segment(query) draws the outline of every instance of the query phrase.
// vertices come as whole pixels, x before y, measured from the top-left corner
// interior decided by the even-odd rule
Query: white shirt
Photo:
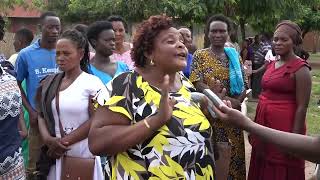
[[[265,57],[265,61],[269,62],[269,63],[273,61],[277,60],[278,56],[274,56],[272,52],[272,50],[268,50],[268,51]]]
[[[89,98],[93,97],[99,90],[106,91],[106,88],[98,77],[92,75],[84,72],[82,72],[70,86],[64,90],[59,92],[59,100],[60,118],[64,131],[68,134],[75,130],[89,119],[89,113],[88,109],[89,105]],[[88,138],[87,138],[68,147],[71,149],[66,153],[68,156],[86,158],[91,158],[95,157],[95,170],[94,180],[101,179],[103,175],[99,156],[95,156],[90,152],[88,144]],[[51,168],[48,178],[49,180],[53,179],[60,180],[61,172],[61,161],[59,158],[56,162],[56,166]],[[57,137],[61,137],[60,132],[58,115],[56,109],[55,97],[51,104],[55,121],[55,132]]]
[[[11,56],[8,60],[14,67],[18,56],[18,53],[16,53],[12,55]]]

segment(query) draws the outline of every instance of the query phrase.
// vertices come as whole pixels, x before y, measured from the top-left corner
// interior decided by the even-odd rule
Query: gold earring
[[[150,65],[152,65],[153,67],[154,63],[153,59],[150,59]]]

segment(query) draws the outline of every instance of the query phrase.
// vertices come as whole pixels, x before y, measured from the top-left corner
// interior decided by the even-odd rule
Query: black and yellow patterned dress
[[[111,173],[111,179],[150,179],[154,180],[159,179],[214,179],[214,159],[212,141],[212,129],[208,121],[200,109],[198,105],[191,100],[191,90],[193,86],[185,77],[181,75],[183,85],[178,92],[169,93],[170,97],[174,97],[177,102],[174,107],[172,119],[165,125],[154,133],[154,135],[142,143],[138,144],[124,152],[112,156],[110,160],[112,168]],[[160,91],[156,88],[150,85],[136,71],[130,71],[122,74],[115,78],[111,83],[107,85],[109,93],[104,93],[100,92],[95,98],[95,107],[104,106],[114,112],[123,114],[134,124],[144,119],[157,113],[159,106],[161,95]]]
[[[230,141],[232,146],[231,155],[230,170],[228,180],[245,180],[246,178],[245,154],[244,139],[242,129],[229,127],[218,120],[214,122],[214,127],[215,133],[215,142],[226,142]],[[210,48],[195,51],[193,61],[191,67],[190,81],[193,82],[201,80],[206,84],[212,77],[216,79],[221,81],[223,85],[229,93],[230,84],[229,79],[229,64],[223,64],[212,54]],[[231,94],[226,94],[229,96]]]

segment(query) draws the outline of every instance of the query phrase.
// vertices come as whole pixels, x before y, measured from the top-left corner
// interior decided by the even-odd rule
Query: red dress
[[[294,75],[294,73],[302,67],[305,66],[309,67],[305,60],[300,59],[296,59],[276,69],[275,68],[275,61],[269,64],[261,82],[263,90],[259,97],[259,101],[256,112],[255,122],[264,126],[287,132],[292,132],[295,117],[296,107],[296,85]],[[304,160],[292,156],[282,151],[272,144],[260,141],[258,137],[251,136],[250,141],[252,149],[248,180],[305,180],[304,165]],[[303,133],[305,134],[305,129]]]

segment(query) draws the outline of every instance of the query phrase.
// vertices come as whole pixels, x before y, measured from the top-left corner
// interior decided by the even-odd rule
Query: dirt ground
[[[251,146],[248,141],[248,137],[246,132],[244,135],[245,139],[245,143],[246,159],[246,164],[247,174],[248,172],[249,166],[251,154]],[[312,176],[314,172],[316,164],[315,166],[315,164],[308,161],[306,161],[305,168],[305,174],[306,180],[310,180],[310,179]]]

